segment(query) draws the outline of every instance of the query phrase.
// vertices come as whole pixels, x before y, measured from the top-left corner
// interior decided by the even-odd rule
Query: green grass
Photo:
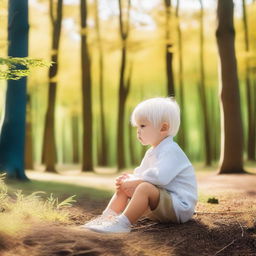
[[[4,181],[4,175],[2,175],[0,181],[0,232],[11,235],[17,234],[31,227],[35,223],[45,222],[50,223],[50,222],[59,223],[69,223],[69,212],[66,208],[75,206],[76,202],[85,200],[100,201],[108,198],[112,195],[112,191],[108,190],[104,190],[88,187],[58,182],[32,180],[24,182],[12,180]]]
[[[22,190],[25,195],[31,194],[32,193],[36,191],[43,191],[47,194],[50,195],[49,194],[53,193],[55,197],[62,198],[70,196],[75,195],[77,200],[81,199],[85,196],[93,200],[107,199],[108,198],[113,194],[113,192],[109,190],[103,190],[90,187],[81,186],[77,185],[69,184],[61,182],[43,181],[33,180],[31,180],[27,182],[9,181],[7,183],[9,193],[13,193],[17,190]]]
[[[199,190],[198,197],[198,202],[204,203],[208,203],[208,200],[211,198],[217,198],[216,195],[212,194],[205,193]]]

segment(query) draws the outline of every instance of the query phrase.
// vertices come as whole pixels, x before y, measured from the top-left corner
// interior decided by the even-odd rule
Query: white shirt
[[[145,181],[165,189],[171,195],[170,200],[172,200],[173,205],[178,221],[183,223],[189,220],[193,215],[196,203],[197,203],[197,185],[193,166],[185,154],[176,142],[173,141],[173,137],[169,136],[163,140],[154,148],[151,147],[146,153],[141,163],[141,165],[134,170],[134,176]]]

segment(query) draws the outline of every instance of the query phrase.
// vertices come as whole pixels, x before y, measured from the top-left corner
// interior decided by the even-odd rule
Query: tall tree
[[[81,29],[81,62],[82,84],[82,102],[83,110],[82,108],[83,114],[83,148],[82,167],[82,171],[93,171],[93,167],[92,144],[92,109],[91,86],[91,63],[88,49],[87,36],[87,0],[80,0],[80,7]]]
[[[46,166],[46,171],[51,172],[56,172],[55,165],[57,161],[56,143],[55,134],[55,117],[54,119],[55,111],[56,100],[57,86],[57,77],[59,62],[59,48],[61,32],[62,14],[63,4],[63,0],[57,0],[57,9],[54,13],[54,5],[53,0],[49,0],[50,7],[49,5],[50,13],[50,18],[52,26],[52,35],[51,58],[52,64],[49,69],[49,76],[48,101],[45,122],[43,141],[43,152],[42,161]]]
[[[134,126],[133,128],[130,124],[128,132],[129,145],[130,151],[130,162],[132,166],[135,166],[137,164],[135,152],[134,143],[135,136],[134,135]]]
[[[173,71],[172,63],[173,61],[173,54],[172,47],[173,45],[171,39],[171,7],[171,0],[164,0],[165,8],[165,16],[166,20],[165,27],[165,37],[166,43],[165,48],[166,64],[167,84],[167,90],[168,96],[174,96],[175,94],[174,82]]]
[[[178,43],[178,69],[179,97],[181,112],[181,119],[182,121],[180,125],[180,130],[178,134],[178,140],[181,147],[185,150],[186,146],[186,139],[187,141],[186,134],[186,121],[185,116],[186,118],[185,111],[184,90],[184,78],[183,51],[183,43],[182,30],[181,30],[179,13],[180,7],[180,2],[181,1],[177,0],[175,15],[177,23],[177,33],[178,39],[177,37]]]
[[[23,180],[27,179],[24,169],[25,130],[26,110],[26,91],[27,79],[24,77],[19,80],[8,80],[6,95],[3,121],[0,134],[0,170],[6,172],[9,177],[15,178]],[[8,5],[8,55],[14,57],[26,57],[28,54],[28,33],[29,29],[28,18],[28,0],[9,0]]]
[[[209,109],[208,115],[211,117],[211,133],[210,131],[211,139],[211,155],[213,160],[216,161],[219,159],[220,143],[219,138],[218,140],[220,134],[220,130],[219,110],[219,105],[217,100],[216,99],[216,89],[213,87],[209,87],[208,89]]]
[[[210,130],[209,115],[207,98],[205,80],[205,74],[204,65],[205,67],[204,58],[204,9],[202,0],[199,0],[200,6],[200,17],[199,15],[200,23],[200,31],[199,35],[200,39],[199,38],[200,44],[200,73],[199,92],[199,96],[201,101],[203,118],[204,141],[205,151],[205,164],[210,167],[212,159],[211,150],[211,141]]]
[[[235,42],[235,32],[233,20],[233,15],[234,4],[232,0],[218,0],[217,11],[217,21],[218,23],[216,32],[216,36],[220,61],[220,96],[221,118],[221,150],[220,167],[219,174],[228,173],[243,173],[243,137],[242,122],[240,104],[239,84],[238,82],[237,65],[234,42]]]
[[[107,165],[108,154],[107,147],[106,129],[105,124],[104,102],[104,55],[102,41],[101,37],[100,22],[99,15],[98,0],[95,0],[95,24],[97,36],[98,45],[99,59],[99,94],[100,114],[100,135],[101,141],[99,149],[100,150],[99,155],[99,164],[103,166]]]
[[[32,129],[31,104],[30,94],[27,94],[27,98],[26,117],[26,124],[25,141],[26,141],[25,146],[25,168],[28,169],[33,169],[33,152],[32,133]]]
[[[127,11],[125,12],[123,7],[122,0],[119,0],[119,26],[120,36],[122,43],[121,65],[120,70],[119,86],[118,109],[117,132],[117,167],[119,171],[125,167],[124,139],[124,134],[125,106],[126,102],[129,92],[130,87],[130,83],[127,83],[125,79],[125,72],[127,64],[127,44],[129,33],[130,24],[129,21],[130,16],[131,0],[127,0],[127,8],[126,6]],[[126,17],[123,15],[126,13]]]
[[[79,119],[77,113],[75,113],[75,112],[71,114],[71,129],[72,133],[73,151],[73,155],[72,160],[73,158],[73,163],[79,163]]]
[[[246,88],[247,102],[248,124],[248,132],[247,130],[248,137],[247,144],[248,160],[255,160],[255,145],[256,139],[255,128],[256,130],[255,123],[255,119],[254,110],[256,106],[255,103],[254,97],[253,90],[250,79],[250,67],[248,59],[246,59],[245,62],[245,78]],[[243,14],[244,39],[244,44],[246,53],[249,53],[250,49],[249,36],[248,28],[247,13],[245,0],[242,0]]]

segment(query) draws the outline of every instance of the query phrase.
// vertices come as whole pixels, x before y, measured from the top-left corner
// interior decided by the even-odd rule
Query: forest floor
[[[173,255],[184,256],[225,255],[256,256],[256,169],[252,169],[255,174],[229,175],[217,175],[213,172],[201,172],[197,173],[200,200],[197,206],[195,215],[192,220],[184,224],[158,224],[142,218],[133,228],[132,232],[128,234],[100,234],[78,228],[79,226],[101,212],[107,204],[109,197],[94,199],[86,194],[78,196],[76,203],[69,210],[71,223],[66,225],[54,224],[35,223],[32,227],[22,234],[17,234],[17,238],[0,235],[0,256],[72,256],[95,256],[99,255],[136,256],[153,255],[151,256]],[[63,175],[49,174],[38,172],[28,172],[28,176],[33,180],[53,181],[95,187],[103,187],[109,189],[113,187],[114,174],[102,176],[93,174],[73,175],[67,172]],[[217,199],[219,203],[208,203],[208,199]]]

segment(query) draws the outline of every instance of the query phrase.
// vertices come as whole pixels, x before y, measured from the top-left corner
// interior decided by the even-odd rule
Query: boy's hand
[[[132,197],[133,194],[135,190],[138,185],[144,182],[143,180],[124,180],[121,185],[120,188],[121,189],[125,192],[128,197]]]
[[[115,183],[116,189],[119,190],[121,185],[125,179],[129,178],[129,174],[125,173],[120,176],[116,178]]]

